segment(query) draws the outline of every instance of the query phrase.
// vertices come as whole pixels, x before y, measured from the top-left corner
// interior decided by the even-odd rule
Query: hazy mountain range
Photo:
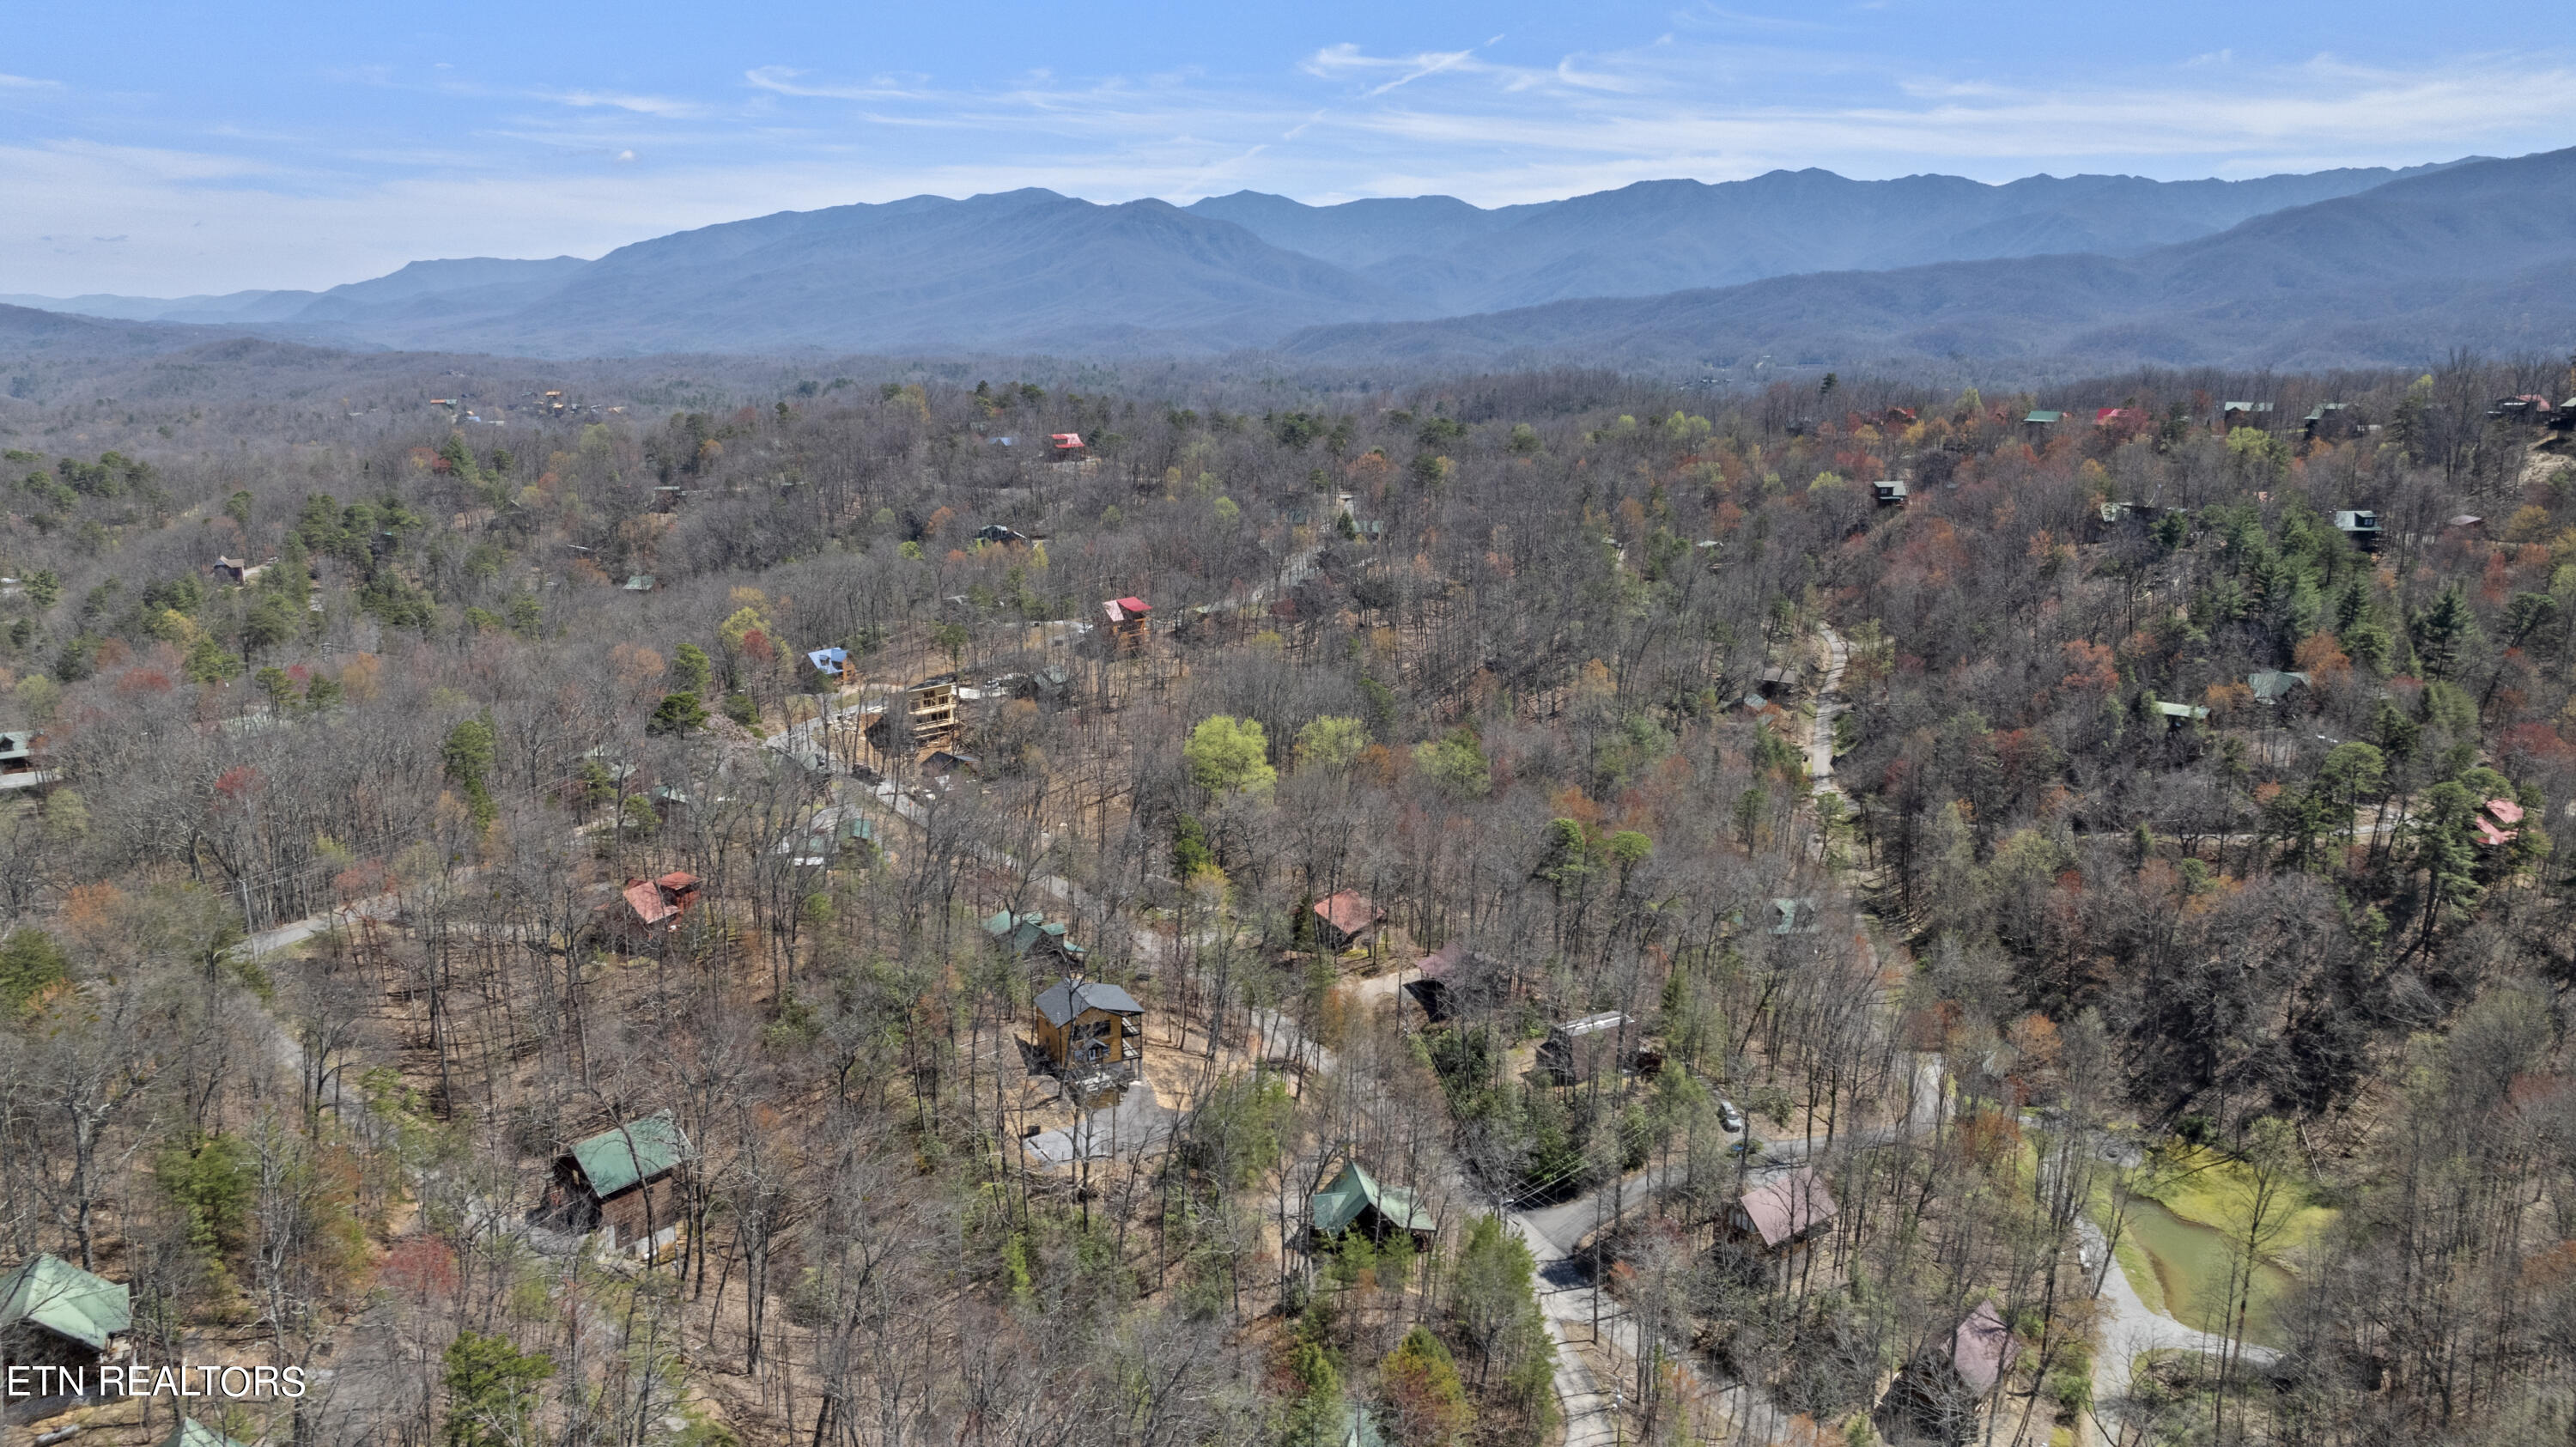
[[[1267,348],[1316,362],[1486,364],[1563,358],[1684,369],[1766,352],[1785,364],[1851,364],[1928,357],[2340,365],[2419,360],[2451,346],[2564,349],[2576,309],[2576,149],[2520,158],[2219,181],[2036,177],[1997,186],[1942,175],[1858,182],[1813,169],[1726,183],[1655,181],[1549,203],[1486,209],[1441,196],[1315,206],[1247,191],[1178,208],[1155,200],[1101,206],[1038,189],[784,213],[675,233],[584,260],[433,260],[325,292],[271,291],[174,299],[0,296],[0,326],[0,349],[181,346],[205,339],[204,326],[329,345],[575,356],[673,352],[1047,352],[1102,355],[1203,354]],[[62,312],[135,325],[76,326]]]

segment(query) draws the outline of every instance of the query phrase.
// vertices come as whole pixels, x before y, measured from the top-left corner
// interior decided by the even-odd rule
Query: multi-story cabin
[[[616,1249],[655,1252],[675,1240],[680,1222],[676,1176],[688,1157],[691,1145],[672,1112],[665,1111],[623,1123],[575,1143],[556,1158],[546,1211],[559,1224],[582,1233],[606,1229]]]
[[[1057,1071],[1068,1078],[1102,1073],[1132,1079],[1141,1068],[1143,1039],[1143,1007],[1125,989],[1103,982],[1069,976],[1037,997],[1039,1046]]]

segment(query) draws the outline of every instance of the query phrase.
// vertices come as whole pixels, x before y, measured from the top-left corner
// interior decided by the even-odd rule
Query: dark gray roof
[[[1103,982],[1066,979],[1042,992],[1035,1003],[1052,1025],[1061,1027],[1093,1008],[1120,1015],[1143,1014],[1142,1006],[1123,988]]]

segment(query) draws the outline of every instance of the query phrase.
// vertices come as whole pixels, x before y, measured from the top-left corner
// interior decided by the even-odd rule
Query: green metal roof
[[[245,1447],[247,1446],[190,1418],[182,1418],[172,1432],[160,1441],[159,1447]]]
[[[26,1321],[96,1349],[104,1349],[111,1336],[131,1328],[130,1292],[125,1285],[109,1282],[49,1254],[33,1257],[0,1281],[0,1328]]]
[[[1310,1216],[1315,1229],[1328,1235],[1346,1229],[1359,1215],[1363,1207],[1374,1207],[1393,1227],[1426,1231],[1434,1229],[1435,1219],[1421,1207],[1413,1192],[1378,1184],[1355,1160],[1347,1162],[1332,1184],[1310,1198]]]
[[[2288,695],[2294,687],[2311,684],[2312,680],[2308,673],[2265,670],[2250,674],[2247,681],[2254,699],[2267,703],[2277,702]]]
[[[605,1198],[673,1169],[686,1155],[690,1146],[671,1111],[662,1111],[575,1143],[570,1152],[595,1195]]]
[[[1087,955],[1087,948],[1073,943],[1067,938],[1067,926],[1062,923],[1048,923],[1041,911],[1015,915],[1004,909],[983,920],[982,925],[989,936],[1011,948],[1015,955],[1024,955],[1041,942],[1051,942],[1069,958],[1080,959]]]
[[[2209,714],[2209,708],[2201,706],[2159,701],[2153,705],[2155,712],[2166,717],[2199,720],[2207,718]]]
[[[2062,420],[2065,414],[2061,411],[2043,409],[2030,412],[2024,419],[2026,423],[2037,424],[2053,424]]]
[[[1817,902],[1811,897],[1774,898],[1770,901],[1776,922],[1770,932],[1781,935],[1817,932]]]

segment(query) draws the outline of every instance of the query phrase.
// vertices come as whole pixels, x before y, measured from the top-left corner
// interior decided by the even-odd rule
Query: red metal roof
[[[1115,600],[1118,606],[1126,613],[1132,616],[1141,617],[1151,612],[1150,605],[1137,597],[1127,596]]]
[[[2501,824],[2514,825],[2522,821],[2525,811],[2516,801],[2503,798],[2487,799],[2485,807]]]
[[[1344,890],[1316,901],[1312,908],[1314,913],[1345,935],[1352,935],[1384,918],[1383,913],[1369,899],[1355,891]]]
[[[1084,444],[1080,433],[1065,433],[1051,434],[1051,440],[1056,448],[1060,450],[1080,449]]]
[[[656,881],[638,881],[622,890],[623,896],[642,923],[648,926],[656,925],[679,914],[680,910],[676,904],[666,901]]]

